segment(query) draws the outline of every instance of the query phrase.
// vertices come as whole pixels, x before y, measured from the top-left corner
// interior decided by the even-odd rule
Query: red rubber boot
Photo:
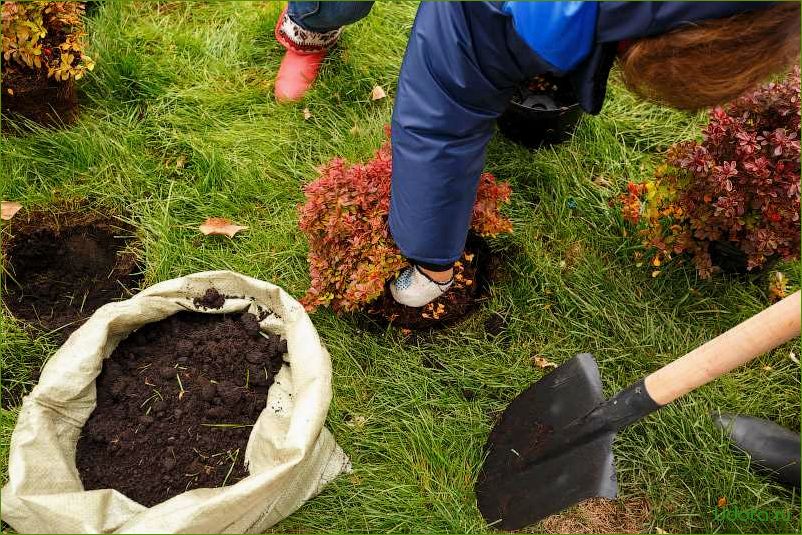
[[[327,54],[327,50],[313,53],[301,53],[288,49],[283,58],[275,81],[274,90],[277,101],[282,102],[293,102],[301,100],[312,86],[318,73],[323,60]]]
[[[316,32],[305,29],[297,24],[288,16],[285,8],[278,20],[275,31],[276,40],[287,49],[282,61],[274,85],[274,91],[276,98],[279,102],[292,102],[301,100],[314,83],[323,60],[327,54],[328,48],[334,44],[340,35],[342,28],[324,32]]]

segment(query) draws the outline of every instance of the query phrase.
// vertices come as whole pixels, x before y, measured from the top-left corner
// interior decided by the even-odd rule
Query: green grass
[[[647,179],[670,143],[695,136],[703,119],[640,103],[614,84],[601,116],[584,119],[573,142],[532,153],[497,137],[488,153],[487,168],[514,186],[509,211],[516,233],[492,242],[503,260],[504,272],[480,313],[454,327],[410,344],[398,331],[366,332],[354,318],[338,318],[323,309],[312,317],[333,358],[334,395],[327,424],[353,461],[354,473],[337,479],[323,493],[274,529],[278,531],[463,532],[486,531],[471,492],[492,420],[516,394],[543,375],[530,361],[537,354],[559,364],[581,351],[595,353],[608,395],[763,309],[768,304],[766,278],[698,280],[692,267],[672,267],[655,279],[631,261],[636,240],[624,237],[621,221],[609,204],[627,182]],[[108,2],[91,21],[91,53],[98,65],[82,86],[82,116],[73,128],[3,138],[0,195],[37,208],[69,199],[126,212],[138,229],[147,284],[207,269],[231,269],[278,284],[299,298],[307,288],[306,243],[297,228],[296,206],[303,200],[301,186],[315,177],[315,167],[336,155],[355,161],[369,157],[383,139],[383,126],[390,121],[395,82],[416,4],[379,2],[371,16],[346,30],[340,47],[327,61],[315,90],[303,104],[278,106],[272,97],[272,80],[283,52],[271,34],[280,6],[274,3]],[[732,452],[707,415],[717,409],[766,417],[798,431],[800,423],[800,368],[787,357],[797,343],[784,346],[623,431],[615,443],[621,496],[646,496],[651,504],[650,531],[799,532],[799,496],[750,471],[747,458]],[[5,315],[0,346],[4,382],[32,383],[32,374],[55,348],[47,337],[36,337]],[[716,523],[712,511],[720,495],[739,507],[791,510],[790,523]],[[224,216],[251,228],[233,240],[201,238],[196,227],[207,216]],[[509,319],[505,332],[493,339],[483,332],[482,320],[494,311]],[[8,439],[16,412],[2,411],[0,457],[6,463]],[[390,98],[372,102],[370,89],[382,84]],[[798,288],[796,266],[780,266]],[[612,187],[597,187],[594,177],[604,177]],[[465,400],[464,389],[475,391],[475,399]],[[304,121],[304,106],[313,116]]]

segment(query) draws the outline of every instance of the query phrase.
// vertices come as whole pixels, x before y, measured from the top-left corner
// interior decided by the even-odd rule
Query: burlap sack
[[[303,307],[278,286],[231,272],[221,271],[200,273],[159,283],[126,301],[105,305],[68,339],[44,367],[39,383],[24,400],[11,441],[8,482],[2,490],[2,519],[21,533],[251,533],[263,531],[287,516],[320,491],[323,486],[349,467],[348,460],[324,425],[331,397],[331,366],[329,357]],[[148,509],[112,489],[84,491],[75,463],[76,444],[82,428],[96,405],[95,381],[105,360],[121,340],[146,323],[157,321],[184,309],[194,310],[193,300],[212,286],[225,295],[246,297],[227,299],[223,309],[202,311],[215,314],[253,310],[258,306],[272,312],[260,323],[263,330],[287,337],[290,367],[284,366],[268,393],[267,406],[254,425],[245,453],[250,475],[236,484],[222,488],[191,490]]]

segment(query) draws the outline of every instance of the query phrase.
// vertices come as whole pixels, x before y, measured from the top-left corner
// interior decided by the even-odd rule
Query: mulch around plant
[[[498,269],[500,262],[490,249],[484,239],[471,234],[466,243],[466,249],[461,259],[455,264],[454,277],[454,285],[442,296],[426,306],[418,308],[404,306],[396,302],[390,293],[388,284],[383,295],[368,307],[368,315],[385,324],[388,323],[394,326],[415,331],[431,330],[451,325],[464,319],[479,308],[482,299],[488,295],[490,284]]]
[[[164,320],[143,326],[120,344],[106,361],[97,382],[97,406],[84,427],[77,448],[77,467],[86,490],[113,488],[142,505],[151,506],[191,489],[218,487],[235,483],[248,475],[243,460],[251,428],[266,405],[267,393],[282,365],[287,342],[276,335],[261,334],[256,316],[249,313],[225,315],[181,312]]]
[[[99,307],[109,302],[130,297],[141,281],[141,274],[135,254],[128,247],[134,243],[134,229],[115,219],[93,213],[69,212],[21,212],[3,228],[2,253],[5,273],[2,292],[3,303],[13,316],[46,331],[58,330],[57,336],[62,341]]]

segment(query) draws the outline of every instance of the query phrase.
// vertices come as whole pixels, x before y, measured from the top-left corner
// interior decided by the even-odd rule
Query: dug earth
[[[121,342],[105,363],[97,382],[97,406],[85,425],[77,447],[77,467],[86,490],[113,488],[140,504],[150,507],[193,488],[223,486],[235,483],[248,475],[244,462],[244,453],[252,427],[266,403],[267,393],[282,365],[288,344],[278,336],[261,333],[257,317],[251,314],[227,315],[181,312],[164,320],[146,325]]]

